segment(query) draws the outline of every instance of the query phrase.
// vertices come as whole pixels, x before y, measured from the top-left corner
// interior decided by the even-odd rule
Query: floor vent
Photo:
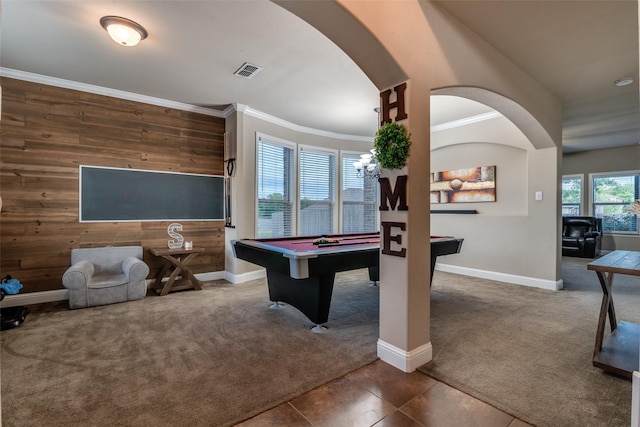
[[[262,70],[262,67],[255,65],[247,63],[244,63],[234,74],[241,77],[249,79],[250,78],[251,78],[260,71]]]

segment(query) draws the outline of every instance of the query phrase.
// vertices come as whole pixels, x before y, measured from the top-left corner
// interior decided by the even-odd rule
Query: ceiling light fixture
[[[148,35],[147,31],[139,24],[131,20],[116,16],[105,16],[100,19],[100,24],[108,33],[113,40],[120,45],[129,47],[137,45],[141,40],[145,39]]]
[[[368,177],[378,179],[380,175],[380,169],[379,165],[376,161],[375,157],[376,153],[376,149],[371,149],[370,152],[372,154],[366,153],[360,155],[360,160],[352,163],[354,168],[355,168],[357,177]]]
[[[632,77],[624,77],[615,81],[615,85],[619,87],[626,86],[632,84],[634,81]]]

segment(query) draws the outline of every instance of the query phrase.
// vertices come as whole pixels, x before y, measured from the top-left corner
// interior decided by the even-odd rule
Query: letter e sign
[[[383,231],[383,241],[382,254],[383,254],[401,257],[406,257],[406,248],[403,248],[399,251],[391,249],[391,241],[393,241],[400,245],[402,244],[402,235],[400,234],[391,235],[391,228],[398,228],[403,232],[406,228],[406,224],[399,222],[386,222],[382,221],[381,224]]]

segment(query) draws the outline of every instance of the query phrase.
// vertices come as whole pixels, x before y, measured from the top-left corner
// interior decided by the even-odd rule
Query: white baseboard
[[[219,280],[226,279],[226,272],[224,271],[217,271],[219,272],[215,272],[199,273],[195,274],[196,278],[202,282],[207,281]]]
[[[27,305],[38,304],[43,303],[60,301],[69,299],[69,294],[67,289],[61,289],[57,290],[54,290],[11,295],[7,295],[0,303],[0,307],[7,307]],[[195,274],[196,278],[201,281],[208,281],[226,279],[226,271],[215,272],[199,273]],[[155,281],[152,279],[147,279],[146,282],[148,287]],[[165,281],[169,278],[164,278],[163,281]]]
[[[261,269],[241,274],[233,274],[225,271],[225,279],[231,283],[235,284],[242,283],[253,280],[260,279],[266,277],[266,269]]]
[[[436,266],[436,270],[446,272],[474,277],[514,284],[557,291],[563,289],[563,280],[561,279],[557,281],[548,280],[497,272],[445,264],[437,263]]]
[[[430,342],[408,352],[383,341],[378,338],[377,345],[377,356],[383,361],[403,371],[409,373],[414,371],[419,367],[431,361],[433,357],[432,354],[432,346]]]
[[[36,304],[66,300],[70,299],[69,298],[67,289],[60,289],[58,290],[54,290],[28,293],[11,295],[7,295],[0,303],[0,307],[9,307]]]

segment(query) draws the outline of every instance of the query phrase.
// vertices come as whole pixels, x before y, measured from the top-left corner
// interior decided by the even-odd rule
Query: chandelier
[[[380,171],[379,164],[375,160],[376,150],[371,148],[370,153],[360,154],[360,160],[353,163],[353,165],[356,170],[356,177],[367,177],[375,179],[378,179],[380,175]]]

